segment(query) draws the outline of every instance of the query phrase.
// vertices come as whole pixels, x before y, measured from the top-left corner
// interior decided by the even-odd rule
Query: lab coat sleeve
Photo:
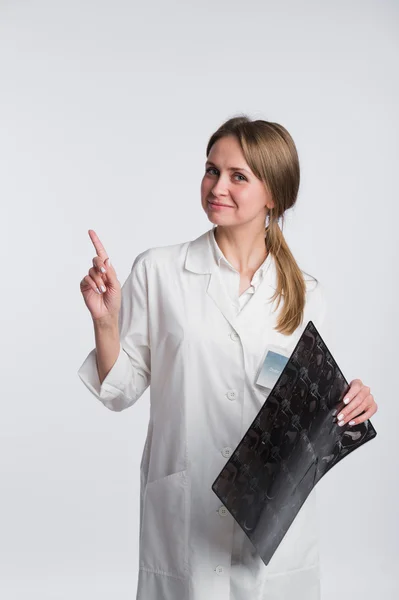
[[[150,370],[150,351],[148,305],[148,295],[146,263],[143,257],[145,253],[141,253],[136,257],[130,273],[121,289],[121,307],[119,315],[119,325],[120,343],[119,354],[115,363],[101,384],[97,370],[96,355],[96,347],[90,352],[79,369],[78,374],[80,378],[93,395],[103,403],[105,407],[113,411],[121,411],[133,405],[140,397],[150,384],[151,375]]]

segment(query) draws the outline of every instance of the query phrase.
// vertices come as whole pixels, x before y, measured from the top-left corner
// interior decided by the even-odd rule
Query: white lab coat
[[[254,382],[270,343],[291,353],[309,319],[320,329],[325,311],[324,295],[319,282],[304,273],[307,288],[304,321],[291,336],[286,336],[273,330],[278,319],[270,300],[276,286],[276,267],[271,254],[266,272],[251,299],[237,314],[223,284],[210,244],[212,228],[193,241],[169,246],[151,248],[136,256],[131,272],[122,288],[122,304],[119,321],[121,345],[117,361],[100,386],[93,348],[78,371],[80,378],[91,392],[110,410],[121,411],[133,405],[150,384],[150,419],[140,467],[141,479],[140,506],[140,549],[137,600],[287,600],[320,600],[318,529],[315,489],[309,495],[269,563],[266,567],[248,538],[228,512],[224,511],[211,486],[266,399],[266,392]],[[238,566],[242,575],[242,589],[230,588],[233,548],[241,547]]]

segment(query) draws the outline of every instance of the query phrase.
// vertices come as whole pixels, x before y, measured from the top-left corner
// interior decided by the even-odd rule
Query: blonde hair
[[[277,310],[283,297],[283,307],[277,322],[276,330],[285,335],[291,335],[302,322],[305,304],[306,284],[302,272],[288,246],[278,222],[287,209],[291,208],[296,202],[300,181],[300,171],[297,150],[292,138],[286,129],[280,124],[263,120],[250,120],[245,114],[229,119],[216,130],[210,138],[206,150],[207,158],[214,143],[221,138],[227,136],[235,136],[241,147],[245,159],[255,176],[264,183],[274,202],[274,208],[268,211],[268,224],[265,228],[265,242],[267,250],[274,256],[277,272],[277,287],[272,299],[273,303],[277,298]]]

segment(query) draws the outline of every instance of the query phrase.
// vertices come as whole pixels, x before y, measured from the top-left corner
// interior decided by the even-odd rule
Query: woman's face
[[[201,204],[210,221],[215,224],[225,226],[241,225],[258,219],[264,226],[268,208],[273,208],[273,201],[263,182],[256,178],[245,161],[239,144],[235,137],[227,136],[218,140],[212,147],[205,166],[205,173],[201,182]]]

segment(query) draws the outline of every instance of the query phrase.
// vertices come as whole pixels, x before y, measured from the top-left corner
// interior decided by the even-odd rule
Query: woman
[[[246,116],[231,118],[217,130],[208,143],[205,170],[201,186],[201,204],[213,227],[194,241],[148,249],[137,256],[122,290],[106,251],[94,231],[88,231],[97,253],[92,267],[79,285],[93,320],[96,346],[83,362],[78,374],[91,392],[110,410],[121,411],[133,405],[150,384],[150,421],[141,463],[140,556],[137,600],[286,600],[318,600],[320,596],[317,520],[314,489],[308,497],[268,565],[264,565],[250,541],[212,491],[210,487],[266,399],[265,391],[255,384],[268,345],[279,346],[285,354],[291,353],[309,319],[321,330],[325,302],[320,284],[300,269],[286,243],[277,220],[296,202],[300,178],[299,163],[295,144],[284,126],[260,120],[250,121]],[[369,388],[358,379],[352,381],[340,425],[349,426],[369,419],[378,409]]]

